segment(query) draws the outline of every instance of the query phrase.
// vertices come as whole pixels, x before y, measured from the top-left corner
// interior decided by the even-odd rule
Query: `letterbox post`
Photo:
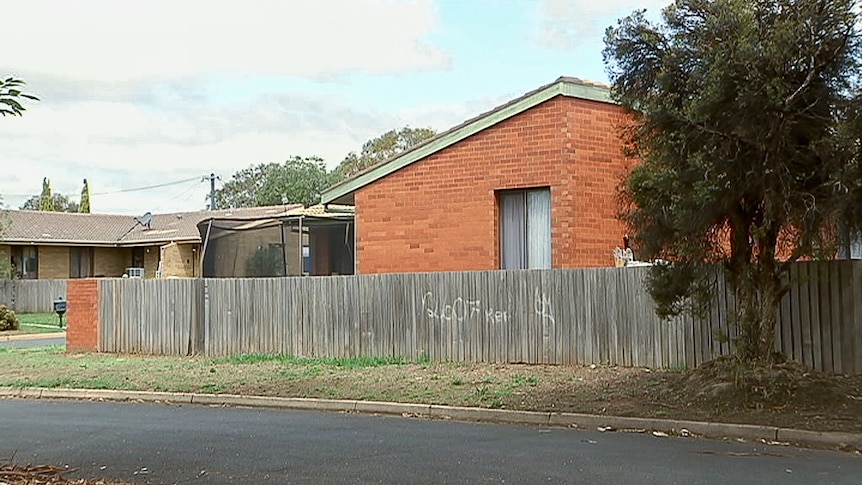
[[[67,310],[67,301],[61,296],[54,300],[53,305],[54,311],[58,314],[59,320],[59,327],[63,329],[63,316]]]

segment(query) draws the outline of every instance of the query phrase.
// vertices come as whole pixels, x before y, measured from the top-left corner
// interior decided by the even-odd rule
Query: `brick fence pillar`
[[[67,286],[68,315],[67,324],[67,352],[78,351],[99,351],[99,334],[100,322],[99,305],[100,307],[99,281],[95,279],[73,279],[68,281]]]

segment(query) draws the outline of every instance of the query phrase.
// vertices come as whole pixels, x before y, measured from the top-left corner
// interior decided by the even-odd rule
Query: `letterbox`
[[[63,326],[63,316],[67,310],[67,302],[62,296],[57,299],[53,301],[54,311],[58,314],[59,318],[59,327],[62,328]]]

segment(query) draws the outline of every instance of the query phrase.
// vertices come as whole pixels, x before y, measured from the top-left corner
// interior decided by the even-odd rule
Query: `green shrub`
[[[19,319],[13,310],[4,305],[0,305],[0,331],[18,330],[20,325]]]

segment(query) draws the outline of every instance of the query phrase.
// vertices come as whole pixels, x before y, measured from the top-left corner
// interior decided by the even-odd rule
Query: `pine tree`
[[[44,211],[55,211],[54,199],[52,193],[50,182],[47,178],[43,178],[43,183],[42,192],[40,198],[40,203],[39,210]]]
[[[87,179],[83,179],[83,186],[81,194],[80,204],[79,208],[79,212],[84,213],[90,213],[90,193],[88,185]]]

